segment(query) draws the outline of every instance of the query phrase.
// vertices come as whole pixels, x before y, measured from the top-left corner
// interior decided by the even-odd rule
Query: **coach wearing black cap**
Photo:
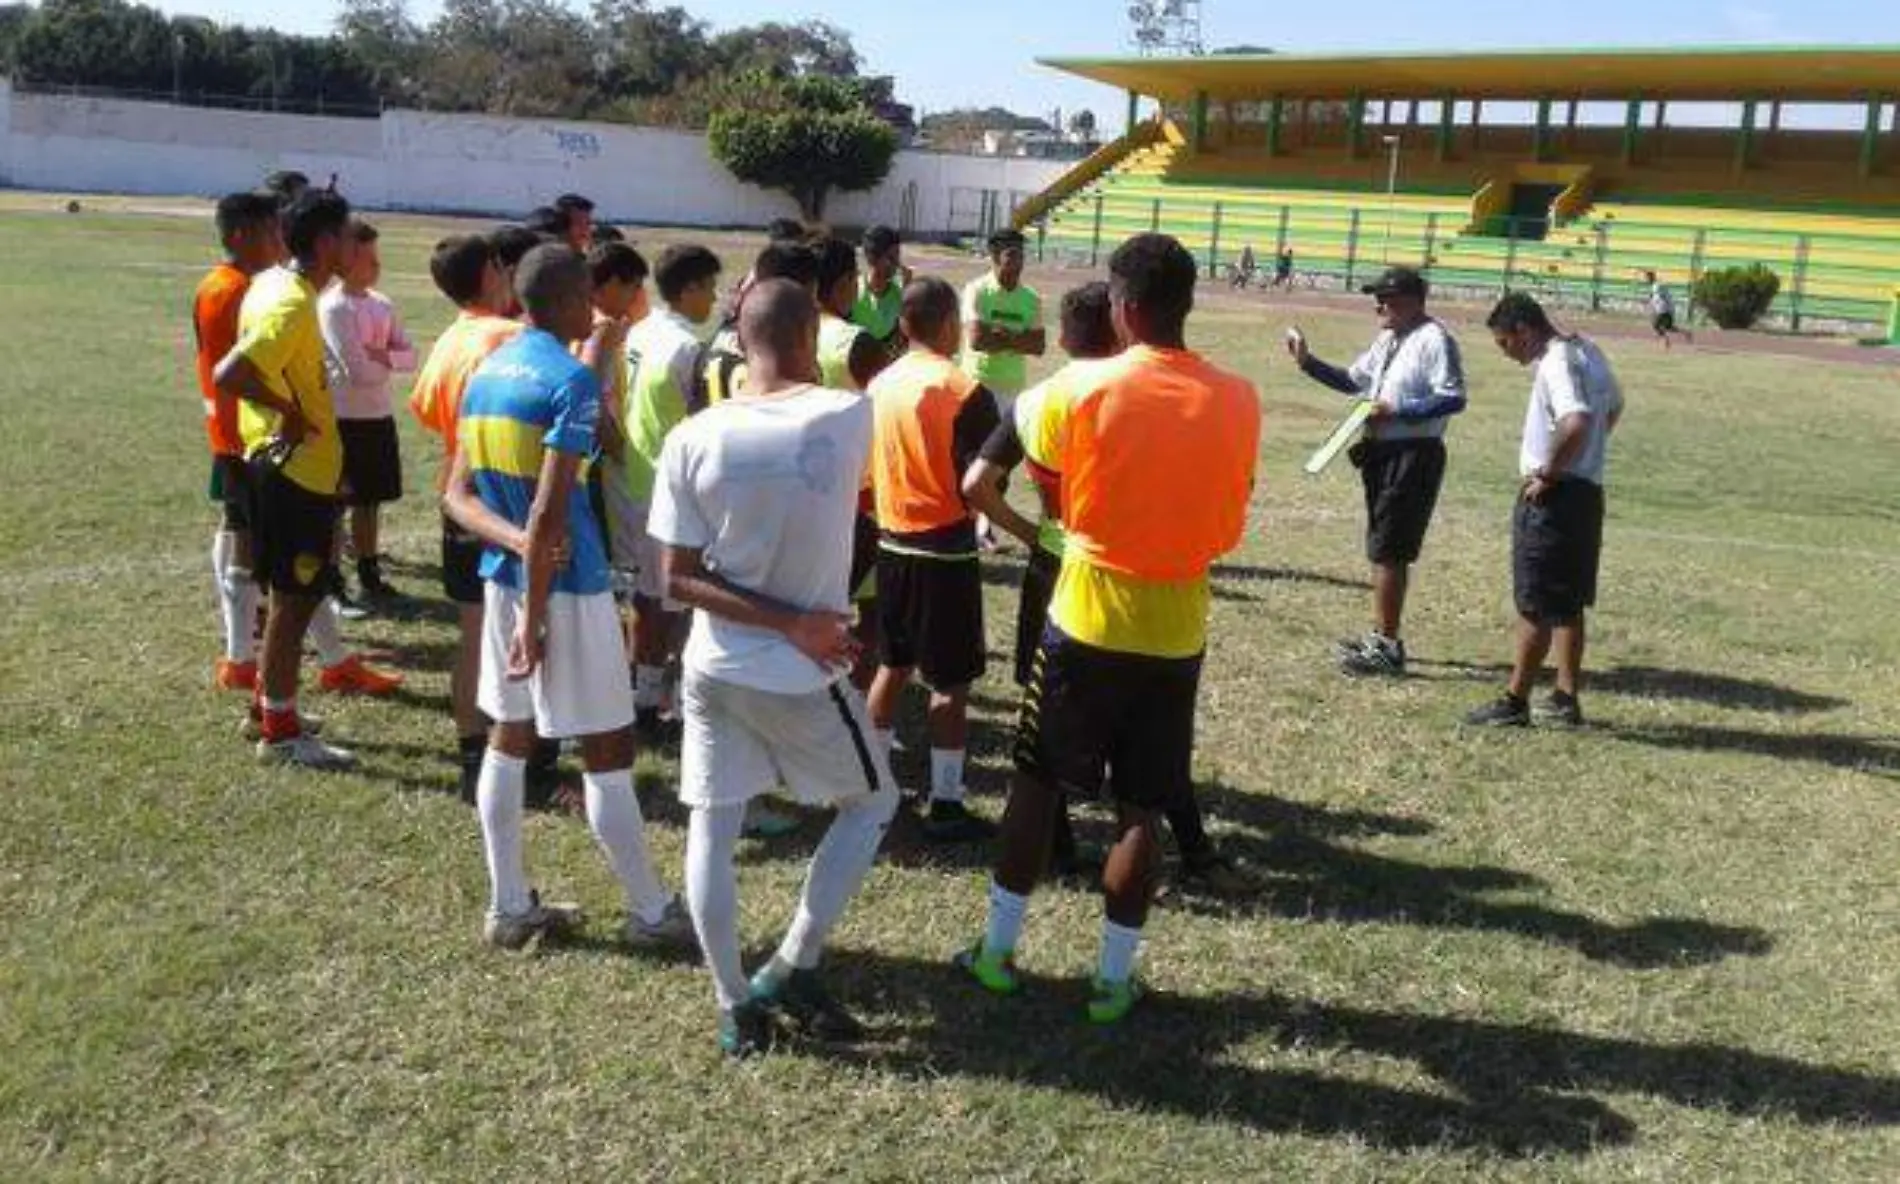
[[[1451,334],[1425,311],[1430,286],[1412,268],[1392,267],[1361,291],[1374,298],[1381,331],[1368,350],[1345,370],[1311,356],[1302,333],[1288,333],[1288,348],[1305,375],[1341,393],[1373,402],[1364,438],[1350,453],[1361,472],[1368,518],[1367,553],[1374,575],[1374,624],[1366,637],[1340,641],[1337,656],[1343,672],[1359,675],[1403,675],[1406,655],[1401,630],[1411,564],[1417,560],[1436,504],[1447,461],[1443,438],[1449,417],[1465,409],[1466,391],[1459,347]]]

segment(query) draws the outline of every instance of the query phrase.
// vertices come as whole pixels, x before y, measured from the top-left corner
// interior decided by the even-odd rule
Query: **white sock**
[[[477,785],[477,802],[491,883],[491,912],[506,916],[518,916],[532,907],[523,854],[525,760],[501,753],[491,747],[486,752]]]
[[[236,567],[235,559],[237,539],[235,534],[221,531],[216,535],[212,558],[225,637],[225,657],[233,662],[249,662],[255,659],[255,616],[258,590],[249,571]]]
[[[644,834],[644,821],[633,786],[631,769],[602,773],[584,773],[583,780],[588,823],[624,890],[629,910],[649,925],[659,922],[674,898],[661,884],[655,872]]]
[[[1142,929],[1126,927],[1105,919],[1103,925],[1102,942],[1097,976],[1105,982],[1115,983],[1126,982],[1133,974],[1142,934]]]
[[[842,805],[811,861],[796,915],[773,961],[772,973],[817,967],[825,941],[870,870],[897,806],[897,794],[887,790],[855,798]]]
[[[340,635],[340,624],[336,604],[333,598],[326,597],[318,606],[313,614],[306,633],[317,654],[319,662],[325,668],[334,666],[344,661],[348,654]]]
[[[1027,910],[1028,898],[1009,891],[992,880],[989,889],[989,912],[984,947],[986,952],[1002,955],[1013,953],[1019,941]]]
[[[965,797],[964,776],[965,750],[938,749],[933,747],[930,752],[931,776],[930,802],[962,803]]]
[[[686,859],[686,892],[695,930],[712,975],[718,1004],[722,1010],[730,1010],[749,998],[749,985],[743,967],[738,929],[737,878],[734,856],[743,825],[744,807],[739,805],[693,809],[689,824]]]
[[[660,706],[664,694],[665,678],[665,668],[661,666],[638,665],[635,669],[635,705],[637,710],[656,709]]]

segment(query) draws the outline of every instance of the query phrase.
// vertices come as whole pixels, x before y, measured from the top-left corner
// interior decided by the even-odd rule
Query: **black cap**
[[[1364,295],[1379,296],[1411,296],[1423,300],[1429,295],[1429,284],[1419,272],[1409,267],[1395,266],[1387,269],[1373,282],[1362,286],[1361,291]]]

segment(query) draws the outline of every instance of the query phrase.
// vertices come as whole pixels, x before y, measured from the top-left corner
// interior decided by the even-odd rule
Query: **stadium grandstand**
[[[1297,284],[1347,285],[1389,262],[1423,265],[1442,288],[1485,293],[1508,287],[1595,308],[1634,300],[1641,272],[1684,286],[1712,267],[1760,262],[1783,281],[1773,316],[1795,328],[1814,322],[1884,325],[1900,340],[1900,129],[1900,46],[1401,54],[1058,58],[1042,64],[1122,89],[1128,94],[1128,130],[1013,214],[1049,254],[1093,259],[1127,233],[1159,228],[1179,236],[1218,274],[1250,247],[1265,267],[1283,248],[1295,252]]]

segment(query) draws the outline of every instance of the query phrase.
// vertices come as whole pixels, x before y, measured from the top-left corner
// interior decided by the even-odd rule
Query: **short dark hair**
[[[570,211],[552,206],[542,206],[530,211],[523,224],[537,233],[554,238],[565,238],[571,230],[572,216]]]
[[[495,257],[489,239],[476,235],[457,235],[441,239],[435,246],[430,259],[430,273],[436,285],[443,295],[459,306],[470,304],[481,296],[483,276]]]
[[[660,256],[654,270],[657,286],[663,299],[669,303],[674,302],[690,286],[716,277],[723,270],[719,259],[711,250],[699,244],[682,244],[668,247]]]
[[[780,217],[769,221],[765,229],[766,237],[772,241],[787,240],[804,241],[807,237],[807,229],[801,221],[792,218]]]
[[[943,325],[945,321],[959,314],[959,298],[956,289],[943,279],[933,276],[927,276],[915,280],[905,287],[902,295],[901,316],[903,323],[915,330],[912,336],[927,336]]]
[[[804,287],[816,284],[819,272],[818,260],[813,250],[803,243],[780,240],[771,243],[758,254],[751,271],[755,282],[771,279],[785,279]]]
[[[215,223],[220,239],[227,241],[241,231],[271,222],[278,217],[278,206],[275,196],[259,191],[244,191],[227,194],[218,201],[215,211]]]
[[[1026,247],[1026,237],[1018,230],[1006,227],[995,230],[988,236],[987,243],[988,253],[993,256],[1000,254],[1009,249],[1021,249]]]
[[[550,241],[547,237],[526,227],[509,225],[498,228],[489,238],[490,247],[498,264],[505,268],[516,266],[527,253],[536,247]]]
[[[380,237],[380,233],[371,223],[357,216],[352,216],[348,225],[348,230],[352,238],[359,244],[372,244],[378,241]]]
[[[595,223],[591,229],[590,239],[593,244],[616,243],[627,241],[627,236],[619,228],[607,223]]]
[[[1061,300],[1060,313],[1064,338],[1075,346],[1078,357],[1107,357],[1117,352],[1120,344],[1113,320],[1109,285],[1103,281],[1092,281],[1067,291]]]
[[[1553,334],[1555,330],[1544,307],[1528,293],[1510,292],[1500,299],[1487,316],[1486,327],[1495,333],[1511,333],[1524,328],[1542,334]]]
[[[863,235],[861,246],[867,255],[882,255],[900,246],[902,241],[898,231],[886,225],[870,226]]]
[[[270,194],[280,207],[287,207],[310,188],[310,180],[306,174],[296,170],[280,170],[267,175],[263,183],[264,191]]]
[[[644,283],[651,272],[646,260],[637,250],[623,242],[608,242],[595,245],[585,257],[593,283],[597,286],[616,281],[637,285]]]
[[[770,279],[753,285],[740,312],[740,337],[748,346],[782,359],[801,339],[814,332],[818,316],[818,306],[805,287],[787,279]]]
[[[827,237],[816,244],[814,251],[816,258],[816,278],[821,292],[827,291],[845,277],[859,271],[857,251],[845,241],[836,237]]]
[[[344,234],[350,222],[350,207],[348,201],[340,195],[328,190],[307,189],[289,205],[282,215],[284,242],[291,255],[300,260],[308,259],[318,240],[327,234]]]
[[[590,199],[582,195],[570,192],[561,195],[554,199],[552,204],[555,209],[572,213],[578,213],[591,214],[596,208],[595,203]]]
[[[1132,237],[1115,250],[1109,261],[1111,292],[1125,302],[1140,307],[1151,324],[1159,328],[1181,328],[1192,308],[1199,269],[1192,254],[1174,237],[1156,233],[1146,233]]]
[[[565,244],[545,243],[534,248],[523,257],[515,273],[514,287],[517,298],[533,320],[542,321],[559,302],[586,290],[589,269],[583,256]]]

